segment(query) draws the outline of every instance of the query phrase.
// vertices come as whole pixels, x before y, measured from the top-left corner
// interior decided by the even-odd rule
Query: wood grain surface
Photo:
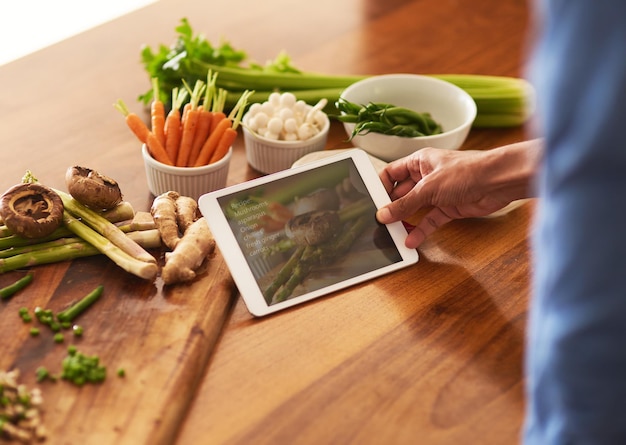
[[[35,385],[34,371],[40,364],[56,370],[70,342],[88,354],[98,354],[110,372],[105,384],[76,388],[65,382],[41,384],[50,444],[470,444],[511,444],[517,441],[524,413],[522,358],[529,287],[528,232],[533,210],[532,201],[499,218],[456,221],[437,231],[420,249],[420,262],[412,267],[260,320],[251,316],[239,298],[219,251],[196,283],[168,288],[127,275],[103,256],[33,268],[35,279],[29,288],[7,302],[0,302],[0,369],[19,368],[27,385]],[[2,158],[0,189],[5,190],[30,170],[44,183],[64,190],[64,172],[70,165],[88,166],[116,179],[135,210],[147,210],[153,198],[147,188],[140,147],[112,105],[120,97],[137,112],[144,112],[136,97],[151,87],[138,58],[142,45],[170,44],[182,16],[212,41],[227,39],[261,63],[285,50],[300,69],[329,73],[468,73],[522,76],[530,18],[525,0],[478,0],[470,2],[455,0],[321,0],[305,3],[284,0],[215,2],[162,0],[0,68],[0,154]],[[61,309],[100,284],[106,286],[101,300],[80,319],[85,336],[55,345],[49,332],[33,339],[17,313],[20,307]],[[487,149],[526,138],[526,128],[474,129],[462,149]],[[228,181],[232,185],[260,175],[247,165],[242,137],[237,138]],[[343,129],[334,121],[326,148],[349,147]],[[0,275],[0,286],[10,283],[26,272],[18,271]],[[118,367],[127,370],[125,379],[114,375]]]

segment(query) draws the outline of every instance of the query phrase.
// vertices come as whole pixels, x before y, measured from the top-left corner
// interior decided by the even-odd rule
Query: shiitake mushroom
[[[0,215],[8,229],[15,234],[27,238],[39,238],[49,235],[61,225],[63,218],[64,206],[62,200],[58,194],[50,188],[38,183],[21,183],[9,188],[0,198]]]
[[[305,245],[314,246],[328,241],[337,233],[340,228],[340,219],[337,211],[323,210],[318,210],[305,213],[295,216],[285,224],[285,231],[286,235],[300,245]]]
[[[297,215],[319,210],[338,210],[339,206],[339,197],[336,191],[331,188],[321,188],[301,197],[297,197],[294,201],[293,206],[293,211],[294,215]]]
[[[85,167],[77,166],[67,168],[65,179],[68,191],[72,197],[84,205],[95,210],[107,210],[113,208],[122,201],[123,197],[118,183],[114,180],[94,170]]]

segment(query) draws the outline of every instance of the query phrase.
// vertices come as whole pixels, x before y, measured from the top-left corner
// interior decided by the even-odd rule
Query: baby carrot
[[[216,162],[224,157],[235,140],[237,136],[237,131],[231,127],[226,128],[217,145],[209,161],[209,164]]]
[[[217,74],[209,70],[207,76],[207,84],[205,90],[205,96],[202,105],[198,107],[199,111],[198,121],[196,131],[189,158],[187,164],[191,166],[194,165],[197,158],[203,145],[209,136],[211,127],[212,117],[211,105],[216,91],[215,82],[216,82]]]
[[[226,118],[226,115],[223,110],[224,106],[227,96],[227,91],[220,88],[215,94],[211,110],[213,115],[212,119],[210,132],[213,132],[219,122]]]
[[[229,115],[225,120],[231,123],[231,125],[226,127],[209,159],[209,163],[215,162],[224,157],[235,140],[237,136],[237,128],[241,122],[243,113],[247,104],[248,99],[253,92],[246,90],[241,96],[231,111]]]
[[[197,158],[194,166],[202,166],[208,164],[217,146],[219,141],[224,133],[225,133],[226,129],[231,127],[231,120],[227,118],[223,118],[217,125],[215,129],[211,133],[206,141],[203,145]]]
[[[153,88],[153,100],[151,106],[151,127],[152,131],[156,136],[160,143],[165,147],[165,137],[164,133],[165,117],[165,110],[163,102],[160,100],[159,93],[158,78],[152,78]]]
[[[176,165],[182,167],[186,167],[189,158],[197,126],[199,110],[195,108],[188,110],[182,125],[182,131],[180,143],[176,160]]]
[[[141,142],[145,143],[152,157],[158,161],[168,165],[173,165],[173,163],[162,145],[161,145],[156,136],[148,127],[144,121],[136,114],[130,112],[122,100],[119,100],[114,106],[124,115],[128,127],[136,136]]]
[[[212,118],[212,113],[203,106],[198,107],[198,117],[196,130],[189,157],[187,163],[189,165],[193,165],[198,156],[203,145],[206,141],[209,135]]]
[[[181,131],[181,114],[180,109],[187,96],[187,90],[179,90],[175,87],[172,91],[172,107],[166,118],[165,125],[165,149],[171,159],[176,159],[180,143]]]
[[[164,164],[168,165],[173,166],[174,164],[162,145],[161,144],[154,133],[149,132],[147,138],[146,145],[151,156],[156,160]]]
[[[197,127],[199,112],[198,106],[199,98],[204,89],[204,85],[202,81],[197,81],[192,92],[190,101],[186,106],[187,110],[183,113],[182,133],[180,145],[176,161],[176,165],[182,167],[188,166],[189,159]]]
[[[217,128],[218,124],[222,121],[227,117],[225,113],[221,111],[217,111],[219,112],[213,112],[212,115],[211,125],[210,132],[212,133]]]
[[[187,119],[188,113],[191,108],[191,104],[192,103],[188,102],[183,107],[181,115],[181,124]]]

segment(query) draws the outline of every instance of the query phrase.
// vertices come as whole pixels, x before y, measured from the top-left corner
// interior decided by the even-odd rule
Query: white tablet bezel
[[[305,294],[293,297],[278,303],[268,304],[237,239],[220,203],[220,198],[232,196],[287,177],[296,176],[307,171],[350,159],[356,168],[376,208],[380,208],[391,201],[367,153],[360,149],[351,149],[335,155],[225,188],[202,195],[198,202],[200,210],[205,218],[243,299],[249,311],[256,316],[263,316],[313,299],[416,263],[419,260],[417,250],[405,247],[404,243],[407,236],[407,231],[401,222],[385,225],[392,241],[400,257],[399,261],[357,276],[340,281]]]

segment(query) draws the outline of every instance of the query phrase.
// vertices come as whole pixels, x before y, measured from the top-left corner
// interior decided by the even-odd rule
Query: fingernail
[[[389,211],[385,206],[377,211],[376,216],[377,221],[384,224],[388,222],[390,220],[390,216],[391,216]]]

